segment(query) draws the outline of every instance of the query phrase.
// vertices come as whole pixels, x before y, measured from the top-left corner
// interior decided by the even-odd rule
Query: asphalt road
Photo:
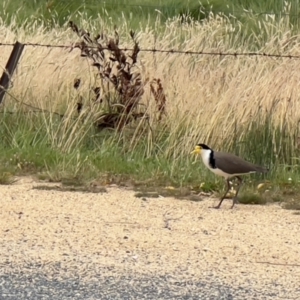
[[[105,276],[107,269],[103,269],[98,275],[87,280],[78,274],[73,274],[71,278],[62,278],[59,273],[52,275],[50,279],[48,273],[36,273],[17,271],[14,273],[0,275],[0,299],[18,300],[25,299],[35,300],[50,299],[54,300],[73,299],[91,299],[187,299],[227,299],[298,299],[289,297],[288,291],[284,291],[284,288],[276,285],[267,287],[263,290],[258,290],[251,286],[245,287],[232,287],[222,283],[218,279],[210,277],[198,279],[180,280],[175,276],[139,276],[134,274],[122,276],[116,270],[116,275]],[[279,290],[281,295],[287,294],[286,297],[278,295]]]

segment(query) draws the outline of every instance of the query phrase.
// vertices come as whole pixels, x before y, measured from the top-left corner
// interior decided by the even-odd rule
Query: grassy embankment
[[[1,182],[8,182],[11,175],[35,173],[41,178],[59,181],[88,184],[92,182],[106,183],[110,181],[144,183],[156,185],[182,187],[198,190],[220,190],[223,186],[223,180],[214,176],[189,154],[197,142],[203,141],[215,148],[234,152],[253,162],[270,166],[271,172],[263,179],[259,176],[251,176],[243,190],[242,200],[249,202],[280,201],[298,201],[300,173],[298,165],[299,155],[299,137],[298,126],[300,118],[298,107],[299,97],[299,60],[246,57],[193,56],[177,54],[140,53],[137,67],[143,78],[160,78],[166,94],[166,116],[158,123],[154,101],[147,83],[142,100],[150,117],[151,129],[148,123],[140,120],[127,126],[120,132],[109,130],[98,131],[93,124],[103,111],[100,104],[96,109],[91,99],[90,87],[97,84],[89,59],[81,57],[77,49],[72,51],[60,49],[34,48],[26,47],[11,88],[3,106],[0,131]],[[245,23],[241,23],[234,18],[228,18],[215,15],[200,23],[190,20],[186,23],[174,18],[161,27],[158,21],[136,30],[141,48],[177,48],[187,50],[214,52],[247,52],[256,48],[259,52],[299,55],[299,37],[294,35],[290,20],[287,16],[280,18],[266,17],[260,22],[261,32],[245,34]],[[18,22],[11,21],[9,26],[5,21],[1,26],[1,42],[10,42],[14,40],[56,44],[60,43],[69,44],[79,39],[67,27],[53,24],[49,29],[43,22],[21,26]],[[105,19],[87,20],[81,19],[80,26],[96,34],[104,28],[109,35],[113,34],[112,21]],[[124,18],[119,30],[121,45],[132,46],[128,35],[131,28]],[[86,113],[78,117],[76,107],[80,94],[83,98]],[[11,48],[2,46],[1,65],[5,64]],[[81,77],[82,85],[77,92],[73,87],[74,79]],[[259,192],[256,188],[257,183],[269,181]],[[249,20],[255,20],[255,15],[248,14]],[[62,114],[63,118],[48,111]],[[35,113],[31,107],[39,108]]]

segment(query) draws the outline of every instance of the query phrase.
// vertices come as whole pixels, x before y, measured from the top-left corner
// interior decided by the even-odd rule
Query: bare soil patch
[[[0,187],[1,194],[0,209],[0,259],[1,273],[9,272],[11,268],[21,269],[31,263],[37,271],[39,267],[47,268],[50,277],[56,270],[53,266],[59,266],[60,271],[71,276],[74,270],[82,276],[82,280],[88,281],[93,275],[92,269],[99,267],[106,268],[108,273],[111,268],[118,269],[120,276],[129,272],[157,276],[170,274],[181,279],[186,278],[195,280],[212,276],[229,286],[253,288],[262,291],[272,288],[277,294],[271,299],[300,299],[300,216],[289,210],[284,210],[277,204],[261,206],[238,205],[231,211],[231,200],[225,202],[220,210],[209,208],[219,200],[208,198],[199,202],[175,199],[170,197],[142,198],[135,197],[135,191],[109,186],[97,193],[77,191],[58,191],[50,189],[46,190],[34,188],[45,184],[29,178],[22,178],[14,184]],[[59,185],[51,183],[49,187]]]

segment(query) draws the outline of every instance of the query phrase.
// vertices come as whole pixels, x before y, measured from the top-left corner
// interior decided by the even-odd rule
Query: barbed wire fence
[[[160,53],[171,54],[194,55],[198,55],[221,56],[231,56],[235,57],[244,56],[249,56],[277,58],[300,59],[300,55],[283,54],[279,53],[279,54],[260,52],[226,52],[218,51],[220,52],[200,51],[195,51],[175,49],[169,49],[147,48],[142,48],[138,51],[143,52]],[[21,44],[25,47],[32,47],[51,48],[72,49],[76,48],[75,43],[67,45],[63,44],[48,44],[34,43],[29,42]],[[13,47],[16,43],[4,43],[0,42],[0,47],[9,46]],[[132,51],[135,49],[131,48],[124,47],[119,50],[126,51]],[[109,50],[109,47],[102,47],[103,50]],[[89,46],[89,48],[93,48],[97,49],[97,46],[93,47],[94,46]]]
[[[64,115],[56,112],[51,112],[41,108],[33,106],[22,101],[20,101],[10,93],[8,91],[11,77],[21,55],[20,52],[17,59],[13,57],[16,54],[13,54],[16,46],[22,47],[22,52],[25,47],[48,48],[65,49],[70,51],[78,47],[77,43],[65,44],[48,44],[28,42],[22,43],[17,42],[13,43],[0,42],[0,47],[14,47],[6,67],[0,80],[0,106],[5,93],[8,94],[13,100],[20,104],[32,109],[32,111],[27,113],[47,113],[51,114],[56,115],[62,118],[64,117]],[[243,56],[244,57],[257,57],[279,59],[300,59],[300,55],[283,54],[279,53],[279,54],[260,52],[224,52],[196,51],[173,49],[144,48],[143,48],[139,49],[140,52],[146,52],[168,54],[191,55],[195,55],[202,56],[200,55],[213,56],[224,57],[229,56],[235,58]],[[125,51],[133,51],[133,48],[120,48],[120,50]],[[102,50],[110,50],[110,48],[106,47],[102,47]],[[5,113],[13,114],[16,112],[5,111]],[[5,77],[5,81],[3,84],[3,77]],[[0,111],[2,115],[4,111]],[[12,67],[8,65],[14,65]],[[90,48],[93,48],[91,45]]]

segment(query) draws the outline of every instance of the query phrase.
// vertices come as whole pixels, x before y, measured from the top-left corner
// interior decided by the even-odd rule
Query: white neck
[[[201,149],[201,155],[203,162],[206,166],[206,167],[211,168],[211,166],[209,164],[210,155],[212,151],[213,150],[207,149]]]

